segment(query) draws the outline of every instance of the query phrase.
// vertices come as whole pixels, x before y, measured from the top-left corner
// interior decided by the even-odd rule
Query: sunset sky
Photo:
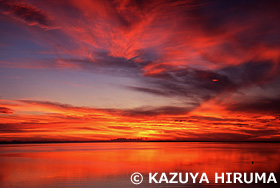
[[[154,140],[215,141],[280,141],[280,1],[262,0],[111,0],[0,0],[0,142],[23,141],[86,141],[107,140],[120,138]]]

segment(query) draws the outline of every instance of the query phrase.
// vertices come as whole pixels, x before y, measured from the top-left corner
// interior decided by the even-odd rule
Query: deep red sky
[[[104,0],[67,0],[63,1],[51,0],[0,0],[0,141],[101,140],[120,138],[145,138],[149,140],[228,141],[280,141],[280,68],[279,64],[280,58],[280,1],[238,0],[234,1],[214,0],[183,1],[169,0],[143,0],[139,1],[121,0],[112,1]]]

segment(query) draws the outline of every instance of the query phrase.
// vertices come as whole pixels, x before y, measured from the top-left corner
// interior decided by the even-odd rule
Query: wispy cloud
[[[44,11],[24,2],[25,1],[15,1],[13,0],[9,1],[5,0],[1,0],[0,3],[0,9],[2,13],[8,15],[25,23],[29,25],[35,25],[45,29],[49,29],[53,27],[52,21],[48,15]]]

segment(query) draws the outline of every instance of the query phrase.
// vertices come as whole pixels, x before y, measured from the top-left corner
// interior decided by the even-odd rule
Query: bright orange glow
[[[94,109],[95,108],[77,107],[55,103],[32,101],[2,101],[1,105],[8,109],[12,109],[13,114],[2,114],[0,117],[2,123],[9,126],[9,131],[3,131],[7,128],[2,126],[1,141],[10,141],[14,140],[31,141],[38,141],[42,140],[47,141],[55,140],[64,141],[74,141],[78,140],[82,141],[103,140],[107,140],[119,138],[139,138],[147,140],[249,140],[263,140],[279,137],[278,128],[280,121],[271,115],[261,115],[256,118],[256,114],[246,113],[234,113],[225,109],[225,105],[216,104],[218,101],[210,101],[190,113],[178,115],[160,114],[153,116],[127,114],[126,110]],[[264,125],[268,122],[272,123],[270,127]],[[40,140],[35,139],[40,137]]]

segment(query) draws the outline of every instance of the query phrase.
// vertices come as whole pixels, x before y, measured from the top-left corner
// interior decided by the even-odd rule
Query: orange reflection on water
[[[10,186],[19,187],[59,187],[63,186],[70,187],[74,186],[81,187],[92,186],[90,187],[110,186],[108,183],[125,187],[132,186],[129,179],[131,174],[136,171],[145,174],[152,172],[206,172],[209,179],[213,178],[214,172],[273,172],[279,175],[280,164],[279,160],[280,154],[280,146],[276,143],[175,143],[157,143],[150,142],[148,143],[91,143],[59,144],[35,144],[13,145],[4,145],[0,146],[0,187],[6,187]]]

